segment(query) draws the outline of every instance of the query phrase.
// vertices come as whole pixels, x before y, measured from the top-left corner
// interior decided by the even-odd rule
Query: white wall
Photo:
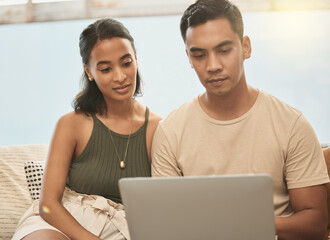
[[[63,114],[72,110],[71,102],[78,91],[82,69],[78,46],[79,33],[93,20],[40,23],[20,25],[0,25],[0,145],[35,143],[49,143],[57,119]],[[256,12],[244,13],[245,33],[251,37],[253,50],[251,59],[246,61],[246,71],[248,83],[258,88],[265,90],[302,111],[313,126],[320,142],[330,142],[330,48],[329,44],[330,30],[327,24],[330,20],[330,11],[313,11],[308,12]],[[179,27],[180,16],[164,16],[166,17],[119,18],[127,27],[135,39],[139,64],[144,83],[144,97],[139,99],[160,115],[164,117],[177,107],[204,90],[190,67],[184,51],[184,46],[180,36]]]

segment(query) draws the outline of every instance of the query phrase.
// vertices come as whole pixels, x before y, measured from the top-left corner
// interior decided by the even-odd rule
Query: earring
[[[89,81],[93,81],[93,78],[91,77],[89,77]]]

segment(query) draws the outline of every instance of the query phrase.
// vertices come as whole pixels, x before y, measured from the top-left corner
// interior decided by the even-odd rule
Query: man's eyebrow
[[[105,64],[109,64],[112,62],[110,61],[100,61],[97,63],[97,67],[99,65]],[[119,59],[122,60],[123,60],[128,57],[131,57],[131,55],[132,54],[128,53],[124,55]]]
[[[214,49],[221,48],[221,47],[233,44],[233,41],[229,40],[227,40],[225,41],[220,43],[213,48]]]
[[[234,43],[232,42],[234,41],[227,40],[225,41],[224,41],[220,43],[214,47],[212,48],[215,49],[220,48],[224,46],[226,46]],[[205,51],[204,50],[203,48],[193,47],[188,50],[191,52]]]
[[[194,52],[203,51],[204,49],[196,47],[193,47],[189,49],[190,52]]]

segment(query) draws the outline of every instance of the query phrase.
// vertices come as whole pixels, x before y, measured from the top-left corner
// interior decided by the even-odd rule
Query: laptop
[[[273,196],[273,189],[271,177],[265,174],[255,175],[238,175],[204,176],[174,177],[132,178],[122,178],[119,182],[119,187],[125,209],[131,240],[239,240],[275,240],[275,234]]]

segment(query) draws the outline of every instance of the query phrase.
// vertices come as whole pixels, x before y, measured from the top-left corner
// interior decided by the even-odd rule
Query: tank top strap
[[[149,117],[149,109],[150,108],[146,107],[145,116],[145,122],[143,127],[146,127],[148,123]]]
[[[94,123],[97,119],[96,114],[95,113],[91,113],[91,115],[93,119]]]

